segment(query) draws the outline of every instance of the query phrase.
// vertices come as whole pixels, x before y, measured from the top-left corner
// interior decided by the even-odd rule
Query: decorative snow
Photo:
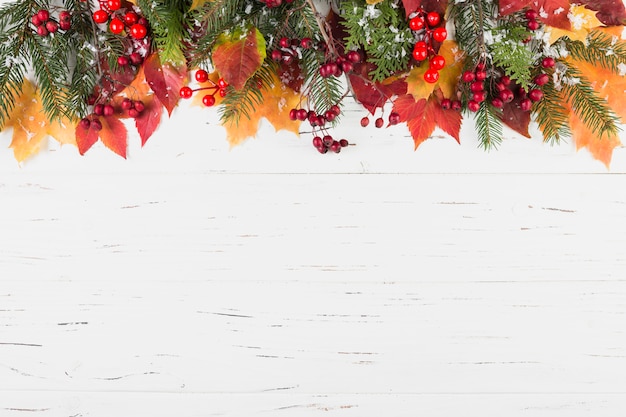
[[[626,74],[626,64],[624,63],[619,63],[617,67],[620,76],[625,76]]]

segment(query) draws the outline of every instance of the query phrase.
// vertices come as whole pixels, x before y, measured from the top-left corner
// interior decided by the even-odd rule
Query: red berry
[[[555,66],[555,59],[551,57],[545,57],[542,61],[541,65],[545,68],[551,68]]]
[[[143,57],[138,52],[134,52],[129,55],[129,58],[132,64],[138,66],[136,65],[140,65],[143,61]]]
[[[470,84],[470,88],[471,92],[476,92],[485,90],[484,89],[484,85],[482,81],[475,81]]]
[[[123,110],[128,110],[132,108],[133,108],[133,104],[132,100],[128,98],[124,98],[120,105]]]
[[[526,10],[525,15],[526,19],[530,20],[534,20],[538,18],[539,17],[539,13],[535,10],[531,9],[527,9],[529,10]]]
[[[502,108],[504,104],[504,102],[499,98],[493,98],[491,102],[492,106],[496,108]]]
[[[532,103],[530,99],[526,98],[525,98],[520,101],[520,107],[522,111],[530,111],[532,106]]]
[[[500,91],[498,96],[503,102],[508,103],[514,100],[514,95],[512,91],[507,89],[502,91]]]
[[[279,46],[283,48],[289,48],[291,45],[291,41],[289,38],[283,37],[279,40]]]
[[[103,108],[103,115],[106,116],[111,116],[114,114],[115,110],[113,106],[109,104],[105,104]]]
[[[207,71],[200,69],[196,71],[195,76],[196,81],[200,83],[203,83],[207,81],[209,77]]]
[[[306,38],[302,38],[300,42],[300,46],[304,49],[310,49],[313,44],[313,42],[311,38],[305,37]]]
[[[484,91],[478,91],[480,92],[475,92],[472,96],[473,100],[479,103],[485,101],[486,97],[486,92]]]
[[[451,108],[452,102],[450,99],[446,98],[445,98],[441,101],[440,105],[442,109],[447,110]]]
[[[548,83],[550,78],[548,74],[542,73],[543,74],[538,74],[534,79],[534,83],[539,86],[542,86]]]
[[[329,146],[329,149],[335,153],[339,153],[341,150],[341,146],[340,142],[336,141],[332,141],[334,142]]]
[[[480,108],[480,104],[477,102],[473,100],[470,100],[467,105],[468,109],[473,112],[477,112]]]
[[[227,93],[227,90],[224,88],[220,88],[219,90],[219,94],[222,98],[226,97]]]
[[[539,89],[533,89],[528,92],[528,97],[531,101],[535,102],[540,101],[543,97],[543,92]]]
[[[280,62],[282,60],[283,56],[282,52],[280,50],[276,49],[273,49],[271,53],[271,59],[276,62]]]
[[[215,105],[216,100],[214,96],[215,95],[208,94],[203,97],[202,101],[205,106],[210,107],[214,105]]]
[[[109,10],[114,11],[119,10],[121,7],[121,0],[108,0],[107,3]]]
[[[50,15],[49,11],[42,9],[37,12],[37,15],[39,19],[42,23],[48,21],[50,17]]]
[[[99,119],[95,119],[90,122],[90,126],[94,131],[98,131],[102,130],[102,124]]]
[[[427,23],[428,21],[429,26],[433,27],[439,24],[440,20],[440,16],[439,13],[435,12],[429,12],[426,17]]]
[[[139,40],[144,39],[147,35],[147,30],[146,26],[140,23],[135,23],[137,24],[132,25],[130,29],[130,33],[133,38]]]
[[[128,57],[124,56],[119,56],[117,60],[117,64],[120,66],[124,66],[129,65],[130,61]]]
[[[66,31],[70,29],[71,27],[71,21],[69,20],[61,20],[59,23],[59,25],[60,29]]]
[[[186,99],[187,99],[191,98],[193,94],[193,90],[189,87],[187,86],[185,86],[181,88],[179,93],[181,98]]]
[[[102,116],[104,113],[104,105],[102,104],[96,104],[94,107],[93,113],[98,116]]]
[[[140,113],[142,113],[145,109],[145,105],[143,102],[143,101],[138,100],[133,102],[133,107]]]
[[[136,118],[140,116],[140,112],[136,109],[134,108],[132,108],[128,110],[128,113],[129,117],[134,118]]]
[[[327,136],[324,136],[322,140],[323,140],[324,145],[328,146],[332,145],[332,144],[334,141],[333,137],[329,135],[325,135]]]
[[[505,75],[500,78],[500,82],[506,86],[508,86],[511,82],[511,78],[508,76]]]
[[[324,117],[326,120],[327,121],[331,122],[334,121],[337,115],[333,112],[333,111],[329,110],[325,112]]]
[[[131,26],[137,23],[138,23],[139,17],[136,12],[130,11],[126,13],[125,13],[123,18],[126,25],[130,27]]]
[[[425,24],[423,19],[421,16],[417,16],[409,20],[409,26],[411,30],[416,31],[423,29]]]
[[[424,61],[428,56],[428,52],[426,48],[415,48],[412,53],[413,58],[417,61]]]
[[[40,20],[38,15],[36,14],[31,17],[31,22],[34,26],[38,27],[38,26],[42,25],[43,22]]]
[[[348,53],[346,56],[349,61],[353,63],[360,63],[361,61],[361,56],[359,52],[354,50],[349,52]]]
[[[41,25],[37,27],[37,34],[42,37],[44,37],[48,36],[49,33],[45,25]]]
[[[495,89],[499,92],[504,90],[508,88],[501,82],[497,82],[495,85]]]
[[[477,71],[481,71],[486,69],[486,65],[485,62],[478,62],[476,65],[476,69]]]
[[[532,31],[536,31],[540,27],[540,23],[536,20],[529,20],[527,23],[527,28]]]
[[[318,136],[315,136],[312,141],[313,146],[319,149],[320,148],[324,147],[324,144],[322,138]]]
[[[475,76],[476,80],[480,81],[484,81],[487,77],[487,72],[484,70],[478,70],[477,72],[476,70]]]
[[[393,112],[389,114],[388,120],[390,125],[397,125],[399,122],[400,124],[400,116],[397,112]]]
[[[124,31],[125,27],[124,23],[118,18],[113,18],[110,22],[109,27],[110,31],[115,34],[120,34]]]
[[[302,121],[306,120],[308,116],[308,112],[304,109],[299,109],[297,112],[297,119],[301,121]]]
[[[347,147],[349,144],[348,140],[344,139],[341,139],[339,142],[342,148],[343,147]]]
[[[454,100],[451,105],[451,109],[455,111],[460,111],[462,108],[462,103],[458,100]]]
[[[346,73],[349,73],[353,71],[354,67],[353,63],[349,61],[344,61],[343,63],[342,61],[341,67],[342,71]]]
[[[436,55],[430,59],[430,68],[434,69],[435,70],[440,70],[444,68],[446,62],[444,57],[440,55]]]
[[[291,109],[289,113],[289,116],[290,120],[294,121],[297,120],[297,109]]]
[[[462,80],[467,83],[474,81],[475,77],[475,76],[474,72],[470,71],[465,71],[462,76]]]
[[[79,123],[80,127],[86,130],[89,129],[89,128],[91,124],[90,120],[87,118],[82,118]]]
[[[381,118],[377,118],[375,121],[375,127],[378,128],[382,128],[384,124],[384,121],[381,116]]]
[[[93,19],[95,23],[101,24],[107,22],[109,18],[109,14],[105,11],[101,9],[96,11],[93,14]]]
[[[341,111],[341,110],[339,106],[335,104],[336,105],[331,106],[330,111],[334,113],[335,115],[336,116],[340,115]]]
[[[447,37],[447,30],[443,27],[439,27],[434,30],[432,34],[432,38],[436,41],[439,42],[443,42]]]
[[[229,83],[223,78],[219,78],[218,81],[218,87],[221,89],[226,89],[229,85]]]
[[[368,126],[370,121],[368,117],[363,117],[360,122],[360,123],[362,127],[366,127]]]
[[[71,14],[69,11],[65,10],[64,10],[59,13],[59,21],[70,21],[71,19]]]
[[[439,72],[436,70],[431,68],[427,70],[426,71],[423,77],[426,82],[431,83],[435,83],[438,81],[439,77]]]

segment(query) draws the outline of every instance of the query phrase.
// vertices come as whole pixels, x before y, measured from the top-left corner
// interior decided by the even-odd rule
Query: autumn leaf
[[[237,90],[242,90],[247,82],[261,66],[266,56],[266,44],[262,34],[257,28],[251,26],[246,34],[236,31],[230,34],[221,34],[213,50],[212,60],[216,69],[231,86]]]
[[[399,113],[401,121],[406,122],[415,143],[415,150],[422,143],[431,136],[435,128],[438,127],[451,136],[460,144],[460,139],[459,134],[462,120],[462,116],[460,112],[452,110],[444,110],[441,106],[436,94],[432,95],[428,100],[423,98],[416,100],[410,93],[397,98],[394,102],[393,111]]]
[[[442,17],[446,10],[448,4],[448,0],[402,0],[403,6],[405,10],[407,17],[421,8],[429,12],[433,11],[438,12]]]
[[[163,111],[163,104],[156,98],[154,93],[151,89],[145,77],[144,67],[140,67],[136,77],[130,85],[116,96],[113,101],[115,106],[119,107],[124,98],[128,98],[135,101],[140,100],[144,105],[144,109],[139,116],[134,119],[135,125],[142,141],[142,146],[144,146],[148,140],[156,130],[160,124]]]
[[[531,118],[531,111],[523,111],[521,108],[521,102],[523,98],[517,93],[511,102],[505,103],[502,109],[501,119],[503,123],[516,132],[530,139],[531,136],[528,130]],[[512,91],[517,91],[518,87],[514,82],[510,87]]]
[[[357,101],[363,105],[371,114],[375,113],[377,108],[382,108],[388,100],[395,96],[405,95],[407,91],[407,85],[404,79],[395,79],[390,82],[373,82],[369,80],[368,75],[374,68],[373,64],[369,63],[355,65],[355,71],[348,76],[352,90]]]
[[[624,2],[621,0],[579,0],[580,4],[586,5],[589,9],[597,11],[596,17],[604,24],[610,26],[619,26],[626,25],[626,8]]]
[[[63,144],[76,144],[73,132],[73,122],[66,118],[51,123],[45,115],[41,98],[38,91],[30,81],[24,81],[20,96],[16,98],[14,107],[5,126],[14,128],[10,146],[13,150],[15,159],[20,163],[40,151],[43,142],[49,134]]]
[[[83,155],[100,139],[106,147],[126,159],[127,141],[128,131],[122,122],[116,116],[98,117],[101,125],[101,129],[97,128],[95,123],[91,122],[88,128],[83,127],[80,122],[75,129],[78,148],[81,155]]]
[[[292,121],[289,117],[289,111],[293,108],[297,108],[301,101],[301,96],[280,82],[275,74],[271,89],[263,91],[263,102],[249,118],[244,116],[240,117],[238,121],[230,121],[224,124],[227,134],[227,138],[231,146],[239,144],[248,138],[256,136],[258,129],[259,122],[263,118],[267,119],[277,131],[282,130],[286,130],[298,134],[300,125],[300,121]]]
[[[148,84],[160,102],[167,110],[169,116],[177,104],[180,98],[178,93],[185,84],[187,80],[187,68],[185,64],[178,66],[168,63],[162,63],[157,52],[153,52],[145,61],[143,66],[145,73],[145,78]]]
[[[214,0],[193,0],[191,5],[190,10],[194,10],[199,8],[203,6],[205,3],[213,1]]]
[[[565,36],[574,41],[578,41],[585,42],[589,32],[592,29],[602,26],[602,22],[596,18],[596,12],[590,10],[583,6],[572,6],[569,13],[572,24],[571,30],[567,30],[558,28],[546,27],[546,31],[550,36],[549,41],[550,45],[560,38]]]
[[[514,13],[528,7],[529,8],[538,11],[540,20],[547,25],[566,30],[571,30],[571,25],[568,16],[568,12],[570,8],[570,0],[500,0],[499,5],[500,14],[507,15]]]
[[[419,66],[412,69],[406,79],[407,85],[407,92],[413,95],[416,99],[423,98],[428,98],[437,87],[441,89],[445,97],[452,97],[463,68],[463,53],[459,48],[457,43],[451,40],[445,40],[441,45],[438,54],[444,57],[446,64],[444,68],[439,71],[440,76],[436,83],[429,83],[424,80],[424,74],[428,68],[427,62]]]

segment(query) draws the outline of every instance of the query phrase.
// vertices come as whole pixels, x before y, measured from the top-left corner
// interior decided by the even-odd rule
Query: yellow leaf
[[[20,96],[16,98],[15,106],[12,115],[6,125],[8,127],[13,127],[13,134],[10,146],[13,149],[16,160],[20,162],[39,152],[42,140],[47,137],[47,128],[48,122],[43,111],[41,99],[33,84],[26,80],[22,86],[22,92]]]
[[[59,120],[50,122],[47,130],[48,134],[62,144],[69,144],[76,145],[76,140],[75,131],[76,121],[73,121],[67,118],[63,118],[62,120],[58,121]]]
[[[411,93],[416,100],[423,98],[428,99],[437,86],[441,89],[445,97],[451,97],[455,91],[456,86],[463,67],[463,53],[455,42],[451,40],[447,40],[442,43],[438,53],[445,58],[446,64],[444,68],[439,71],[439,80],[435,83],[429,83],[424,80],[424,74],[428,68],[428,63],[424,62],[421,66],[413,68],[407,77],[406,81],[408,86],[407,91],[410,95]]]
[[[292,121],[289,117],[290,110],[299,106],[301,99],[300,95],[281,83],[276,74],[274,74],[273,81],[271,89],[263,91],[263,103],[255,109],[254,113],[250,115],[250,119],[242,115],[238,123],[229,123],[225,124],[227,134],[227,138],[231,146],[239,144],[249,137],[255,137],[257,133],[260,119],[265,118],[273,125],[276,130],[287,130],[292,132],[298,134],[301,121]]]
[[[372,5],[377,4],[383,1],[384,0],[366,0],[366,3]]]
[[[546,26],[546,32],[548,32],[550,36],[549,40],[550,44],[554,43],[558,39],[565,36],[574,41],[578,40],[584,42],[590,30],[604,25],[596,17],[596,11],[592,11],[581,5],[576,6],[572,5],[568,16],[571,23],[572,30],[566,30],[554,27]]]
[[[206,3],[214,0],[193,0],[190,10],[193,10],[201,7]]]

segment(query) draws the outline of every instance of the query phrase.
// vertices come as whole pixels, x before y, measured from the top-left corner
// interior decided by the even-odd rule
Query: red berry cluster
[[[357,64],[361,62],[361,55],[356,51],[352,50],[342,56],[338,56],[336,59],[328,61],[320,66],[319,71],[320,74],[324,79],[332,76],[337,77],[341,76],[344,73],[351,73],[354,69],[354,64]]]
[[[476,112],[480,108],[480,104],[487,99],[487,91],[485,91],[485,81],[487,78],[487,73],[485,63],[478,63],[473,71],[465,71],[462,75],[462,80],[469,85],[470,95],[470,99],[468,100],[467,107],[470,111]]]
[[[294,121],[298,120],[301,121],[308,121],[313,128],[318,127],[324,127],[327,122],[332,122],[340,115],[341,111],[338,105],[333,105],[330,109],[324,112],[323,114],[319,114],[313,110],[307,110],[302,108],[298,109],[291,109],[289,113],[289,118]]]
[[[120,105],[121,109],[126,112],[129,117],[133,118],[137,118],[142,114],[145,109],[145,105],[142,101],[138,100],[133,100],[129,98],[124,98]]]
[[[218,80],[217,84],[209,80],[209,74],[204,70],[200,69],[195,72],[195,78],[197,82],[202,83],[210,82],[210,86],[193,89],[188,86],[181,87],[179,94],[181,98],[188,99],[192,97],[194,92],[199,91],[209,91],[209,93],[204,95],[202,99],[203,104],[208,107],[215,105],[216,101],[215,95],[218,94],[222,97],[226,97],[229,84],[222,78]]]
[[[35,26],[38,36],[45,37],[56,32],[60,29],[67,32],[71,27],[71,15],[69,11],[63,9],[59,14],[58,21],[51,17],[50,12],[44,9],[41,9],[31,17],[31,23]]]
[[[539,21],[536,19],[539,17],[539,13],[535,10],[533,9],[529,9],[525,11],[525,16],[527,20],[527,28],[531,31],[535,31],[539,29],[541,25]]]
[[[436,27],[443,22],[438,12],[426,12],[420,9],[416,15],[409,20],[409,26],[411,30],[415,32],[417,40],[412,53],[413,58],[419,62],[429,59],[429,68],[424,74],[424,78],[426,82],[433,83],[437,82],[439,78],[439,70],[443,69],[446,63],[444,57],[435,53],[434,42],[443,42],[447,37],[447,31],[445,26]]]
[[[130,37],[137,40],[142,40],[148,35],[148,20],[139,16],[134,10],[130,9],[122,8],[122,0],[99,0],[101,8],[93,13],[92,17],[95,23],[100,24],[104,24],[108,22],[108,26],[111,33],[120,34],[126,30]]]
[[[324,154],[328,152],[329,150],[335,153],[339,153],[342,148],[346,147],[350,144],[346,139],[342,139],[338,141],[329,135],[322,136],[324,137],[315,136],[312,141],[313,146],[321,153]]]
[[[288,4],[293,2],[293,0],[259,0],[260,2],[265,4],[268,8],[272,8],[281,6],[283,3],[287,3]]]
[[[388,117],[388,126],[397,125],[400,121],[400,115],[396,112],[391,112]],[[379,117],[375,119],[374,124],[376,128],[382,128],[384,125],[384,121],[383,117]],[[360,123],[362,127],[367,127],[370,122],[369,116],[366,116],[361,119]]]

